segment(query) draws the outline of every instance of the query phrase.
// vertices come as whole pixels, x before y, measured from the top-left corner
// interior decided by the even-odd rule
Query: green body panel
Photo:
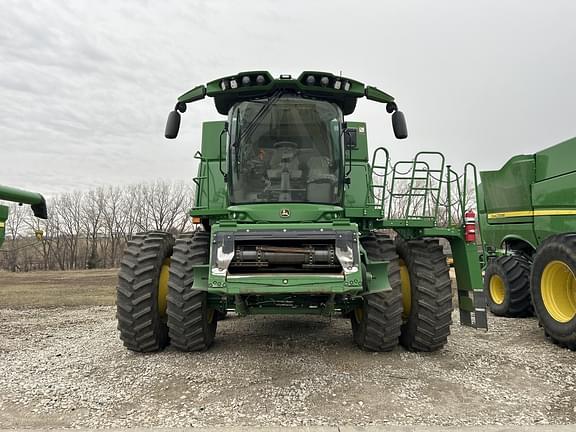
[[[562,233],[576,233],[576,214],[572,216],[539,216],[534,218],[534,235],[536,239],[536,244],[539,244],[551,235]]]
[[[532,206],[536,216],[538,210],[557,209],[574,209],[576,206],[576,172],[571,172],[566,174],[536,182],[532,186]],[[575,152],[576,154],[576,145]]]
[[[226,157],[226,143],[225,139],[220,140],[220,137],[226,126],[226,121],[210,121],[203,123],[202,134],[202,144],[201,151],[203,157],[210,161],[218,161],[222,158],[224,161]],[[221,145],[220,150],[218,146],[219,142]]]
[[[574,162],[574,156],[576,152],[576,137],[568,140],[541,151],[535,154],[536,162],[536,182],[562,175],[576,171],[576,166]]]
[[[526,210],[531,209],[530,185],[533,183],[535,174],[535,165],[534,156],[519,155],[512,158],[501,170],[480,172],[481,182],[484,192],[485,206],[487,213],[496,213],[505,211]]]
[[[536,183],[532,187],[533,208],[535,213],[534,218],[534,232],[538,244],[548,237],[557,233],[572,232],[576,232],[576,171],[550,178],[545,179]],[[567,157],[558,160],[561,165],[568,169],[574,169],[574,159],[571,160]],[[559,212],[566,211],[570,212],[575,211],[570,215],[550,215],[542,214],[552,209]],[[573,157],[576,157],[576,140],[571,140],[573,151]],[[558,171],[547,165],[547,172],[555,175]],[[571,162],[572,166],[568,167],[565,165]],[[537,161],[542,159],[537,158]]]
[[[231,206],[227,208],[230,218],[241,223],[274,223],[313,222],[321,222],[334,221],[340,219],[343,213],[343,207],[319,204],[317,205],[295,203],[285,204],[251,204]],[[288,214],[282,213],[282,209],[290,209]],[[342,222],[348,224],[348,220]]]
[[[388,262],[371,262],[369,261],[366,265],[366,269],[368,277],[366,279],[367,291],[371,293],[375,292],[386,291],[391,289],[390,283],[388,277]]]
[[[504,244],[519,240],[531,246],[532,249],[535,249],[538,243],[534,230],[534,223],[500,223],[488,224],[486,215],[479,214],[479,223],[481,227],[481,234],[482,242],[492,250],[496,251],[504,247]]]
[[[345,190],[344,203],[345,213],[346,217],[353,218],[362,225],[362,222],[357,218],[366,218],[367,203],[370,198],[370,185],[372,181],[370,174],[370,167],[368,163],[368,150],[367,131],[366,124],[362,122],[347,122],[348,126],[357,129],[357,146],[351,152],[350,162],[345,169],[350,169],[350,183]]]
[[[515,249],[524,245],[523,252],[532,254],[541,242],[550,236],[559,233],[576,232],[576,166],[574,162],[576,155],[576,139],[571,139],[531,155],[515,156],[498,171],[490,171],[481,173],[482,182],[478,198],[479,218],[483,242],[490,251],[499,251],[506,245],[508,249]]]
[[[369,165],[365,162],[356,162],[354,161],[352,165],[351,174],[350,173],[351,182],[345,191],[344,205],[346,217],[363,217],[369,191],[369,186],[370,182],[369,175]]]
[[[369,155],[368,153],[368,149],[367,128],[366,123],[362,122],[352,121],[347,122],[348,127],[357,129],[357,144],[355,148],[351,152],[351,161],[356,162],[367,163]]]
[[[191,216],[199,216],[212,222],[217,220],[227,214],[228,198],[224,177],[220,170],[221,166],[225,169],[226,145],[225,139],[221,139],[222,133],[225,129],[226,122],[222,121],[203,122],[202,135],[201,152],[196,154],[196,158],[200,160],[198,171],[198,175],[194,180],[197,186],[196,190],[195,205],[194,209],[190,212]]]

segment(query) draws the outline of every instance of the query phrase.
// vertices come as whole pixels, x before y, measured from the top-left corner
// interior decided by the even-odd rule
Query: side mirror
[[[165,137],[169,139],[173,139],[177,137],[179,130],[181,118],[180,113],[175,110],[170,112],[167,121],[165,131]]]
[[[350,150],[355,149],[357,146],[357,129],[355,128],[345,128],[344,133],[344,141],[345,149]]]
[[[397,139],[405,139],[408,135],[406,122],[404,114],[400,111],[395,111],[392,115],[392,122],[394,133]]]

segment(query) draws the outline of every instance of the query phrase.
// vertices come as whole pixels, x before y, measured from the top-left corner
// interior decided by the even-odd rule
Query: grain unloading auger
[[[0,185],[0,200],[15,202],[22,204],[27,204],[31,205],[32,210],[35,216],[43,219],[47,219],[47,211],[45,199],[41,194],[11,187]],[[5,236],[5,224],[9,214],[9,207],[0,204],[0,247],[3,244]]]
[[[464,240],[464,226],[439,227],[437,222],[441,188],[447,171],[441,153],[423,152],[413,161],[390,164],[387,150],[379,147],[369,164],[365,123],[344,121],[362,97],[385,104],[398,139],[408,136],[405,121],[392,96],[354,80],[322,72],[305,72],[295,79],[286,74],[274,79],[267,71],[239,73],[198,86],[181,96],[169,117],[164,136],[175,139],[186,104],[212,96],[219,113],[228,117],[226,121],[204,122],[201,151],[194,156],[199,160],[195,205],[190,214],[201,229],[174,238],[167,232],[138,233],[128,244],[119,274],[118,295],[118,321],[122,339],[128,348],[137,351],[156,351],[170,342],[181,351],[206,350],[213,342],[218,321],[232,308],[238,314],[333,314],[338,311],[350,319],[355,343],[365,350],[391,351],[399,342],[409,350],[434,351],[445,345],[451,325],[452,295],[448,265],[438,238],[447,238],[453,248],[462,324],[486,328],[486,319],[479,260],[475,244]]]

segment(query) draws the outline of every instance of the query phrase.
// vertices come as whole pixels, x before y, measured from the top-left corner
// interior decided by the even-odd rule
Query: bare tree
[[[10,271],[15,271],[18,269],[19,259],[19,253],[21,249],[18,240],[21,236],[21,233],[24,227],[25,223],[27,208],[16,204],[11,204],[9,211],[9,221],[5,227],[5,231],[7,239],[5,243],[6,265]]]
[[[193,228],[188,212],[193,202],[193,192],[191,186],[182,182],[157,182],[119,187],[113,186],[101,187],[85,192],[65,193],[48,200],[49,220],[34,218],[28,206],[12,205],[10,217],[7,224],[7,239],[0,253],[0,267],[13,271],[36,269],[76,269],[118,266],[126,243],[137,231],[162,230],[176,234]],[[35,235],[40,232],[44,233],[42,237]]]

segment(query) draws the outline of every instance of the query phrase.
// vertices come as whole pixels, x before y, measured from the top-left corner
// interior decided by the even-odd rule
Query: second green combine
[[[414,161],[390,162],[387,149],[378,148],[369,162],[366,124],[343,119],[354,112],[358,100],[362,98],[385,104],[397,139],[407,138],[405,119],[391,95],[355,80],[321,72],[303,72],[298,78],[282,74],[278,79],[263,70],[232,75],[196,87],[180,97],[167,122],[165,137],[176,138],[187,104],[212,96],[218,112],[228,119],[203,123],[201,150],[195,156],[199,161],[195,205],[190,214],[200,230],[175,237],[170,233],[153,231],[138,234],[128,243],[120,269],[117,296],[118,325],[124,345],[134,351],[156,351],[170,343],[181,351],[202,351],[213,345],[218,321],[231,309],[241,316],[255,314],[342,314],[350,319],[354,341],[362,350],[390,351],[400,343],[411,351],[435,351],[447,344],[453,307],[450,274],[439,238],[445,238],[451,245],[456,271],[461,322],[468,326],[487,327],[479,259],[474,241],[466,241],[464,225],[440,226],[437,220],[443,179],[448,170],[440,152],[421,152]]]
[[[574,162],[576,151],[576,137],[533,154],[513,156],[500,170],[480,172],[482,182],[478,199],[483,242],[489,259],[485,275],[485,287],[491,311],[496,315],[512,317],[530,316],[535,312],[546,334],[557,344],[576,350],[576,169]]]

